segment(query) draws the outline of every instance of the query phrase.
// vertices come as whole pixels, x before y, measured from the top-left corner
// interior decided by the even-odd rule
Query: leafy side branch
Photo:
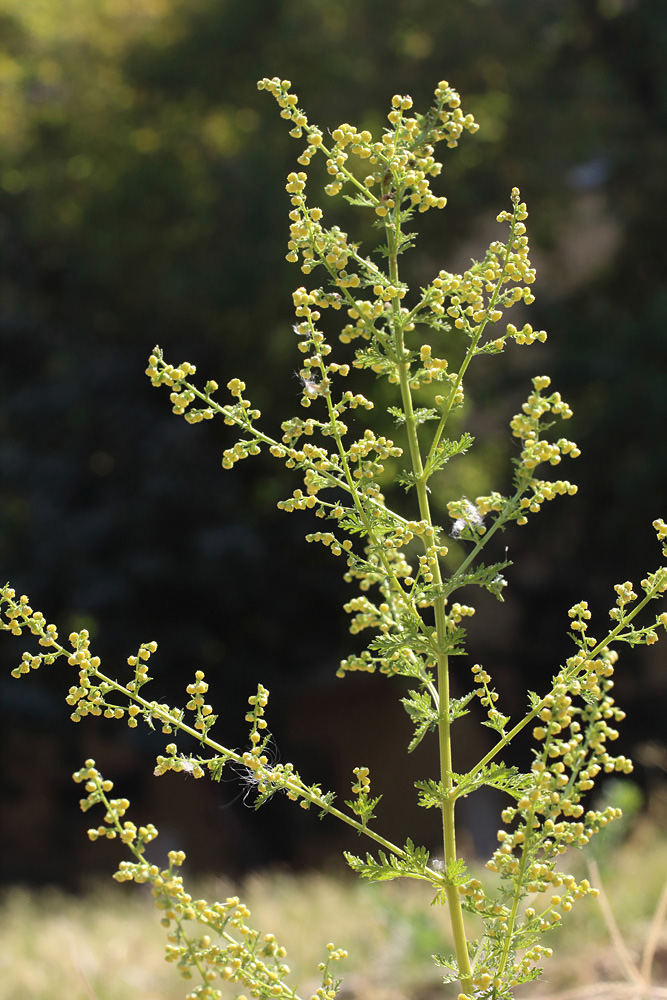
[[[276,99],[293,137],[307,142],[287,180],[290,227],[287,256],[310,282],[293,291],[295,348],[300,355],[300,412],[267,431],[240,378],[229,378],[224,399],[216,381],[197,382],[194,364],[171,365],[156,346],[146,372],[154,386],[168,388],[173,411],[193,424],[220,417],[233,436],[221,456],[224,469],[265,450],[300,477],[300,485],[277,505],[287,512],[310,509],[323,525],[306,536],[342,559],[344,579],[358,588],[346,604],[352,635],[369,634],[365,647],[342,660],[337,676],[362,671],[409,678],[411,688],[401,700],[415,729],[408,751],[427,738],[438,740],[439,773],[414,781],[420,806],[439,812],[442,862],[406,836],[404,847],[391,843],[372,825],[382,796],[372,794],[369,767],[355,766],[346,811],[336,806],[333,793],[303,782],[293,765],[269,762],[265,687],[248,699],[249,747],[234,751],[212,737],[216,720],[203,671],[196,671],[182,709],[145,698],[149,662],[157,643],[146,643],[127,661],[132,673],[124,682],[103,671],[84,631],[69,635],[69,649],[59,643],[57,629],[7,585],[1,592],[2,630],[35,636],[40,650],[24,652],[16,677],[63,658],[76,673],[67,696],[74,722],[93,714],[159,728],[171,739],[154,766],[157,777],[171,769],[217,780],[229,766],[261,805],[277,792],[339,820],[376,845],[377,855],[345,853],[351,869],[373,882],[409,876],[427,882],[450,916],[454,955],[434,955],[446,981],[457,981],[462,999],[510,1000],[516,986],[537,976],[546,950],[539,940],[592,886],[562,872],[557,863],[569,847],[582,847],[619,812],[587,808],[597,777],[631,770],[631,762],[608,751],[623,715],[611,696],[617,643],[654,643],[667,618],[663,611],[647,624],[638,617],[667,590],[667,568],[661,567],[641,582],[641,599],[629,582],[616,586],[616,603],[600,640],[588,634],[591,611],[583,600],[568,611],[575,651],[541,694],[528,692],[524,717],[513,720],[502,712],[491,675],[480,663],[471,666],[471,691],[455,699],[450,692],[450,667],[466,650],[465,621],[476,612],[468,594],[478,586],[502,601],[509,561],[481,559],[507,525],[523,525],[549,500],[576,493],[575,484],[544,472],[580,455],[577,445],[559,432],[573,412],[545,375],[535,376],[522,409],[509,424],[518,445],[511,490],[476,497],[452,496],[448,464],[473,448],[473,436],[452,426],[461,421],[466,379],[471,367],[514,346],[545,342],[546,333],[505,321],[511,307],[533,301],[525,205],[514,188],[508,209],[497,216],[504,235],[461,275],[440,270],[424,288],[412,289],[401,279],[401,257],[417,240],[411,226],[420,214],[447,204],[430,186],[442,169],[434,154],[439,142],[451,149],[477,126],[447,82],[439,82],[427,112],[413,115],[409,96],[393,96],[386,129],[379,138],[344,122],[329,135],[309,122],[288,82],[273,78],[258,84]],[[133,857],[115,876],[150,882],[169,934],[167,957],[197,981],[188,997],[218,1000],[218,979],[240,983],[255,997],[294,997],[281,946],[244,923],[249,915],[237,898],[214,904],[190,900],[176,871],[183,854],[171,851],[169,868],[161,870],[143,857],[157,831],[125,821],[126,801],[109,799],[110,785],[89,760],[74,779],[85,783],[84,810],[102,804],[106,820],[89,834],[123,839]],[[486,867],[495,873],[493,888],[470,876],[457,845],[456,802],[484,786],[500,789],[507,797],[497,848]],[[379,239],[368,252],[307,199],[307,169],[315,156],[323,157],[329,179],[324,190],[369,214]],[[483,724],[498,733],[496,745],[465,775],[455,771],[456,723],[477,700]],[[504,749],[530,725],[534,742],[532,767],[524,773],[502,761]],[[329,944],[317,998],[331,1000],[338,986],[331,969],[344,954]],[[370,413],[382,397],[372,391],[376,379],[385,379],[394,395],[385,418]],[[341,318],[335,348],[324,332],[326,312]],[[175,740],[184,733],[199,742],[198,754],[182,754]],[[469,940],[465,912],[482,918],[480,939]],[[653,523],[666,556],[667,524],[659,519]],[[192,921],[206,932],[187,930]]]

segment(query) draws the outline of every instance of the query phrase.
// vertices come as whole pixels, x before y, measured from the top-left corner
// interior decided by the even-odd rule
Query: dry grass
[[[288,960],[302,995],[309,996],[315,986],[314,972],[328,940],[348,949],[350,956],[343,969],[345,997],[367,1000],[421,1000],[457,995],[454,988],[443,989],[429,956],[435,951],[447,951],[446,912],[431,905],[428,887],[403,881],[389,884],[364,885],[345,875],[267,873],[250,877],[240,889],[215,879],[195,891],[220,898],[238,890],[251,908],[256,927],[275,931],[288,950]],[[28,892],[16,888],[4,894],[0,907],[0,1000],[182,1000],[188,987],[163,960],[164,933],[148,893],[111,883],[75,897],[54,891]],[[522,997],[603,1000],[616,998],[651,1000],[667,997],[667,936],[664,925],[651,924],[667,875],[667,834],[644,825],[604,867],[602,877],[616,917],[621,940],[611,941],[608,923],[594,901],[588,900],[570,915],[569,924],[555,936],[556,957],[548,964],[546,979],[523,990]],[[652,977],[652,987],[642,986],[630,970],[632,963],[639,974]]]

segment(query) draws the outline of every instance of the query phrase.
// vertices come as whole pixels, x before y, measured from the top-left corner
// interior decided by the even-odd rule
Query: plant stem
[[[413,472],[415,476],[420,518],[432,528],[432,520],[428,498],[426,478],[419,443],[409,381],[409,361],[405,360],[404,327],[400,311],[400,300],[397,295],[392,302],[394,342],[401,396]],[[440,779],[446,793],[453,789],[448,655],[443,649],[447,623],[444,599],[438,599],[434,606],[436,637],[439,649],[437,655],[437,685],[439,696],[438,730]],[[458,886],[448,884],[445,889],[462,992],[472,994],[472,978],[460,896]],[[445,868],[456,862],[455,801],[454,797],[445,799],[441,809]],[[400,240],[400,210],[396,209],[390,224],[386,226],[390,281],[395,287],[399,285],[397,251]],[[432,568],[436,586],[443,586],[439,563],[437,558]],[[427,551],[434,546],[432,534],[423,540]],[[396,199],[399,206],[401,201],[399,192]]]

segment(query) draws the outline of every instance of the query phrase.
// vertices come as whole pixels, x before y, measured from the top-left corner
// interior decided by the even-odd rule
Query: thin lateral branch
[[[579,665],[578,670],[579,675],[583,675],[586,664],[593,661],[620,636],[620,641],[624,640],[623,630],[643,609],[656,595],[657,588],[653,588],[613,629],[608,632],[604,639],[586,654],[584,662]],[[548,694],[538,702],[533,709],[496,743],[492,749],[470,770],[469,775],[474,776],[487,764],[495,758],[531,721],[537,717],[547,704]]]

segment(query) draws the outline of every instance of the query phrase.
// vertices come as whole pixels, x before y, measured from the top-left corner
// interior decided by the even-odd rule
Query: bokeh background
[[[566,610],[584,596],[604,622],[614,582],[641,577],[660,558],[650,521],[667,512],[667,68],[667,4],[658,0],[0,0],[0,574],[58,625],[61,634],[86,626],[109,671],[119,671],[140,642],[155,639],[153,697],[179,700],[194,668],[208,674],[221,740],[243,743],[245,700],[260,680],[271,689],[270,720],[280,758],[344,797],[352,765],[371,764],[377,789],[387,793],[379,815],[389,836],[436,839],[427,814],[414,816],[411,780],[400,760],[409,732],[395,690],[382,678],[333,678],[338,661],[352,646],[341,607],[349,594],[334,559],[303,542],[308,517],[278,513],[275,503],[297,485],[280,464],[263,456],[226,474],[219,461],[229,439],[222,424],[190,426],[171,415],[167,394],[154,390],[142,372],[155,342],[172,362],[191,360],[205,378],[244,378],[270,429],[298,407],[291,293],[304,277],[284,260],[288,204],[283,181],[299,153],[271,99],[255,89],[260,76],[290,78],[311,120],[329,129],[346,120],[380,132],[392,93],[407,93],[425,110],[437,80],[449,79],[482,126],[446,159],[437,188],[450,199],[446,210],[423,218],[423,235],[407,266],[411,280],[426,281],[435,269],[465,268],[499,233],[494,219],[517,184],[529,206],[537,300],[526,319],[550,332],[549,343],[480,364],[470,383],[479,445],[470,456],[469,489],[503,488],[513,450],[507,426],[534,374],[547,372],[576,412],[568,430],[585,455],[563,473],[581,484],[577,499],[556,501],[527,527],[508,533],[510,594],[472,632],[472,652],[496,677],[510,712],[521,712],[526,687],[539,688],[568,652]],[[185,847],[194,868],[237,874],[264,864],[322,865],[347,835],[277,799],[255,815],[234,776],[216,788],[175,775],[152,779],[152,760],[166,738],[94,719],[73,727],[63,698],[70,681],[60,666],[20,682],[8,678],[24,647],[9,637],[0,643],[2,716],[1,879],[73,886],[84,875],[113,866],[112,847],[89,846],[70,773],[89,755],[133,802],[137,821],[158,823],[162,847]],[[663,810],[667,660],[663,645],[624,654],[616,688],[629,716],[618,748],[638,758],[637,780],[646,810]],[[481,853],[494,842],[493,802],[483,802],[465,817],[469,844]],[[462,771],[483,746],[472,730],[459,759]],[[359,222],[336,205],[342,227],[358,231]],[[416,767],[428,775],[431,753],[426,747]],[[445,483],[436,503],[454,498]]]

